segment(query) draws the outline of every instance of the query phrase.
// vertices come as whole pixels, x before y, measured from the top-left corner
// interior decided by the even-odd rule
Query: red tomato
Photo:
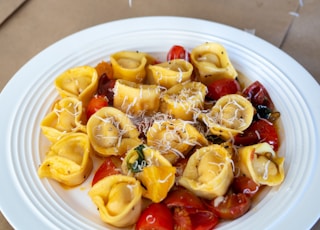
[[[243,91],[243,95],[249,99],[255,108],[256,107],[259,105],[263,105],[266,106],[270,109],[272,110],[274,109],[274,105],[269,95],[269,94],[265,88],[260,82],[256,81],[250,85]]]
[[[216,207],[214,204],[214,199],[212,200],[209,203],[208,208],[214,212],[218,217],[222,219],[226,219],[230,220],[235,219],[241,216],[246,213],[249,209],[251,205],[251,200],[249,197],[242,193],[235,194],[233,193],[234,194],[229,194],[225,196],[223,201],[221,201]],[[215,198],[215,199],[219,199],[220,198]]]
[[[273,150],[277,151],[279,146],[279,140],[276,128],[274,127],[273,123],[267,121],[263,119],[255,121],[249,126],[249,128],[245,130],[243,134],[236,135],[234,139],[235,146],[236,145],[250,145],[263,142],[266,142],[273,146]]]
[[[201,210],[190,208],[180,207],[176,207],[173,209],[174,229],[189,230],[210,230],[214,228],[219,222],[219,218],[211,211],[207,210]]]
[[[250,197],[252,197],[257,193],[259,189],[259,185],[254,182],[253,180],[248,177],[244,176],[237,176],[239,177],[235,177],[232,183],[232,188],[235,193],[243,193]]]
[[[107,176],[118,174],[120,174],[121,173],[119,169],[121,165],[121,159],[118,158],[113,156],[111,156],[106,158],[105,159],[103,163],[102,163],[94,175],[92,182],[92,186],[100,180]]]
[[[181,207],[175,207],[173,210],[174,228],[174,229],[179,230],[193,230],[192,225],[191,219],[189,215],[189,214],[185,208]]]
[[[219,218],[212,212],[207,210],[197,210],[196,212],[188,214],[190,215],[190,217],[191,221],[193,230],[210,230],[214,228],[219,222]]]
[[[103,74],[99,79],[97,92],[99,96],[100,95],[103,95],[107,97],[109,104],[109,105],[113,105],[113,101],[114,93],[113,91],[116,80],[114,79],[109,79],[109,77],[105,74]]]
[[[185,59],[183,60],[189,61],[190,59],[190,54],[188,53],[184,47],[178,45],[174,45],[169,51],[167,54],[167,61],[169,61],[175,59]]]
[[[95,95],[89,102],[89,103],[87,107],[87,119],[88,119],[97,111],[103,107],[109,106],[108,105],[108,100],[105,96],[99,95]]]
[[[201,209],[201,210],[205,209],[205,206],[199,197],[198,197],[194,194],[188,190],[181,187],[178,187],[169,192],[167,196],[163,202],[169,207],[181,207],[197,209]]]
[[[172,214],[169,208],[165,205],[161,203],[152,203],[142,212],[136,224],[135,229],[138,230],[150,230],[154,229],[161,230],[168,230],[173,229],[174,225]]]
[[[234,94],[240,91],[240,86],[237,80],[231,79],[219,79],[221,80],[217,80],[208,85],[208,92],[207,97],[213,100],[217,100],[221,97],[228,94]]]

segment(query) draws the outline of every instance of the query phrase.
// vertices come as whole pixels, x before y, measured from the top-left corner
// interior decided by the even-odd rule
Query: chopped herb
[[[142,170],[146,165],[146,163],[144,155],[143,150],[145,147],[145,145],[141,144],[134,149],[137,153],[138,154],[138,158],[132,163],[129,163],[128,161],[128,169],[135,173],[141,172]]]

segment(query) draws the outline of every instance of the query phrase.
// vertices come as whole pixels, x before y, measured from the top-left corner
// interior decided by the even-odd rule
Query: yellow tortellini
[[[96,92],[98,85],[98,75],[96,69],[92,67],[88,66],[83,66],[79,67],[76,67],[68,70],[63,73],[55,79],[55,86],[57,90],[62,98],[67,97],[75,97],[79,99],[84,105],[87,105],[92,97]]]
[[[149,78],[152,84],[155,84],[160,85],[164,87],[169,88],[179,83],[185,82],[186,81],[190,81],[193,70],[193,68],[192,64],[182,59],[176,59],[169,61],[158,64],[148,66],[151,73]]]
[[[154,62],[154,58],[147,54],[146,53],[129,51],[122,51],[112,54],[110,57],[110,61],[112,65],[113,71],[113,75],[115,79],[122,79],[127,80],[133,82],[139,83],[143,82],[146,76],[146,69],[148,65],[153,63]]]
[[[93,163],[91,157],[92,152],[89,140],[86,134],[82,133],[69,133],[64,136],[58,141],[51,146],[43,162],[38,170],[38,174],[41,178],[46,177],[51,178],[65,185],[70,186],[75,186],[80,184],[88,177],[91,172],[93,167]]]
[[[201,148],[191,155],[188,161],[185,169],[182,176],[178,182],[182,186],[186,188],[191,191],[198,196],[208,199],[212,199],[218,196],[223,196],[226,192],[233,179],[233,174],[232,161],[231,157],[226,149],[221,146],[216,144],[213,144],[206,147]]]
[[[227,140],[231,138],[235,135],[242,132],[249,127],[252,122],[254,114],[254,108],[251,103],[251,102],[242,96],[237,94],[230,94],[222,97],[218,100],[209,113],[203,113],[199,115],[200,120],[202,120],[209,128],[212,134],[219,136],[224,139]]]
[[[139,116],[150,115],[158,112],[159,107],[160,103],[160,97],[161,89],[156,85],[145,85],[132,82],[124,80],[117,80],[115,84],[114,91],[114,107],[120,110],[125,113],[132,115]]]
[[[132,177],[119,174],[120,175],[114,175],[108,176],[102,179],[95,184],[89,191],[89,195],[94,203],[97,207],[99,211],[101,219],[106,223],[110,224],[117,227],[127,227],[133,225],[138,219],[141,213],[142,207],[142,188],[139,181]]]
[[[76,98],[70,97],[66,97],[56,102],[52,110],[41,122],[40,126],[44,135],[52,142],[56,142],[58,140],[67,133],[72,132],[86,132],[86,128],[83,121],[84,120],[83,115],[83,111],[82,102]]]
[[[195,145],[204,146],[208,144],[207,140],[202,133],[201,133],[193,126],[189,123],[183,120],[179,119],[169,119],[167,120],[155,121],[149,129],[147,133],[147,145],[155,148],[160,151],[162,155],[172,163],[174,163],[180,158],[184,158]]]
[[[191,53],[190,57],[191,61],[198,73],[198,80],[206,85],[208,85],[212,82],[219,79],[228,78],[235,79],[238,75],[229,58],[226,50],[220,43],[207,42],[194,48]]]
[[[122,167],[122,171],[137,178],[141,182],[143,191],[143,197],[147,198],[156,203],[162,201],[167,195],[167,194],[173,185],[175,181],[175,174],[176,170],[167,159],[162,156],[159,151],[155,149],[142,144],[130,150],[123,161]]]
[[[207,87],[199,82],[187,82],[178,84],[177,84],[166,91],[162,97],[162,101],[160,105],[160,111],[164,113],[169,114],[176,118],[179,118],[185,120],[194,120],[194,115],[195,117],[204,106],[204,101],[207,91]]]
[[[138,138],[140,134],[135,126],[125,113],[115,108],[111,107],[103,107],[90,117],[87,124],[87,132],[92,146],[97,153],[102,156],[117,155],[121,155],[128,151],[127,150],[141,142],[139,138]]]
[[[255,183],[263,185],[273,186],[281,184],[284,179],[284,167],[283,169],[284,161],[284,157],[278,157],[276,153],[273,149],[272,146],[265,142],[257,144],[243,147],[238,150],[239,156],[239,163],[241,172],[247,176],[253,179]]]

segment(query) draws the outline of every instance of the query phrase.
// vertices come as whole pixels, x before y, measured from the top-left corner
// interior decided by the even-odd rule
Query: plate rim
[[[278,55],[282,58],[285,58],[294,68],[297,73],[305,77],[305,79],[299,79],[293,82],[303,97],[308,103],[308,107],[312,108],[311,113],[315,125],[320,131],[320,123],[315,114],[316,113],[320,114],[320,103],[314,100],[309,99],[319,91],[319,86],[313,77],[298,63],[292,58],[278,48],[262,39],[233,27],[215,22],[197,18],[166,16],[149,16],[147,17],[141,17],[122,19],[100,24],[80,31],[70,35],[54,43],[36,55],[31,59],[14,75],[3,89],[0,95],[0,103],[6,107],[4,108],[9,108],[10,104],[4,96],[14,96],[14,92],[9,92],[14,89],[17,90],[23,90],[24,85],[19,85],[20,80],[25,81],[23,76],[33,64],[49,53],[55,53],[54,49],[65,46],[66,44],[83,35],[102,28],[109,25],[124,24],[128,22],[154,21],[173,20],[186,21],[197,24],[199,23],[210,24],[223,28],[227,28],[228,31],[236,32],[250,41],[254,40],[256,42],[266,47],[270,48],[267,54]],[[2,213],[13,226],[16,227],[21,226],[20,223],[16,223],[14,216],[14,208],[10,208],[8,204],[5,203],[4,199],[0,199],[0,206]],[[305,195],[297,205],[297,209],[300,208],[306,207],[305,203],[312,204],[309,199],[305,199],[313,194],[311,191],[316,191],[320,192],[320,190],[316,184],[310,182],[310,188],[305,190]],[[308,216],[309,223],[305,227],[311,227],[316,222],[320,215],[320,207],[315,210],[313,216],[310,212]],[[9,114],[2,114],[0,120],[1,127],[6,127],[5,133],[10,133],[10,127],[4,122],[9,120],[5,115]],[[1,180],[6,176],[10,176],[9,170],[4,173],[3,167],[2,166],[0,176]],[[310,90],[306,92],[300,90],[299,84],[305,84]],[[315,168],[315,179],[320,178],[320,169]],[[292,71],[289,67],[281,66],[281,72]],[[280,65],[274,60],[270,60],[270,58],[265,58],[273,65]],[[27,201],[21,192],[22,197],[18,197],[21,203]],[[34,220],[28,219],[23,221],[29,224],[34,224]],[[7,144],[3,142],[4,138],[1,137],[0,144],[1,148]],[[295,217],[294,212],[287,212],[288,216]],[[319,150],[319,146],[315,146],[315,150]],[[7,183],[11,186],[16,187],[14,184]],[[316,132],[318,139],[319,137],[319,131]],[[316,162],[320,162],[318,156]],[[5,192],[8,194],[9,190]],[[18,84],[18,89],[16,89]]]

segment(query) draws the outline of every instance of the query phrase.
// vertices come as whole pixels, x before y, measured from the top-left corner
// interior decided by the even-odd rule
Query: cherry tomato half
[[[174,228],[176,229],[191,230],[210,230],[214,228],[219,222],[219,219],[216,214],[209,210],[200,210],[191,208],[179,207],[174,207],[173,210]]]
[[[183,59],[187,61],[191,60],[190,59],[190,55],[183,46],[175,45],[168,51],[167,56],[167,61],[173,60],[176,59]]]
[[[226,219],[230,220],[235,219],[245,214],[249,209],[251,205],[251,200],[249,197],[242,193],[237,193],[239,194],[232,193],[234,194],[229,194],[225,196],[223,200],[217,205],[213,204],[216,202],[215,201],[214,199],[210,201],[208,207],[211,210],[220,218],[222,219]],[[216,198],[215,199],[220,199],[218,198],[220,197]]]
[[[212,211],[206,210],[197,210],[196,212],[192,213],[189,214],[191,221],[193,230],[210,230],[214,228],[219,222],[219,219],[216,214],[215,215]]]
[[[154,229],[161,230],[169,230],[173,229],[174,225],[172,214],[170,210],[165,204],[159,203],[152,203],[144,210],[142,212],[136,224],[135,229],[138,230],[150,230]]]
[[[207,97],[213,100],[218,100],[219,98],[228,94],[234,94],[240,91],[240,86],[237,80],[231,79],[219,79],[221,80],[217,80],[208,85],[208,90]]]
[[[250,197],[253,197],[259,190],[259,185],[254,182],[251,178],[244,176],[237,176],[239,177],[235,177],[232,183],[232,188],[235,193],[243,193]]]
[[[180,187],[176,187],[178,188],[174,189],[168,193],[167,197],[165,198],[163,202],[169,207],[181,207],[197,209],[205,209],[205,206],[199,197],[198,197],[187,189]]]
[[[187,209],[182,207],[176,207],[174,208],[173,209],[174,230],[175,229],[192,230],[192,224],[191,219],[188,212],[187,213]]]
[[[259,105],[263,105],[268,107],[269,109],[274,110],[274,105],[269,95],[269,94],[265,88],[259,81],[256,81],[250,85],[243,91],[243,95],[249,99],[255,108],[256,107]]]
[[[271,145],[272,145],[274,150],[277,151],[279,146],[279,140],[276,128],[274,127],[273,123],[267,121],[263,119],[255,121],[241,134],[239,134],[235,136],[234,141],[235,145],[250,145],[262,142],[266,142]]]
[[[88,106],[87,107],[86,116],[87,114],[87,119],[88,119],[96,112],[103,107],[109,106],[108,105],[108,100],[105,96],[99,95],[95,95],[89,102]]]
[[[121,159],[118,158],[113,156],[109,156],[111,157],[106,157],[105,159],[98,169],[94,175],[92,182],[92,186],[100,180],[107,176],[118,174],[120,174],[121,173],[119,169],[121,166]]]

